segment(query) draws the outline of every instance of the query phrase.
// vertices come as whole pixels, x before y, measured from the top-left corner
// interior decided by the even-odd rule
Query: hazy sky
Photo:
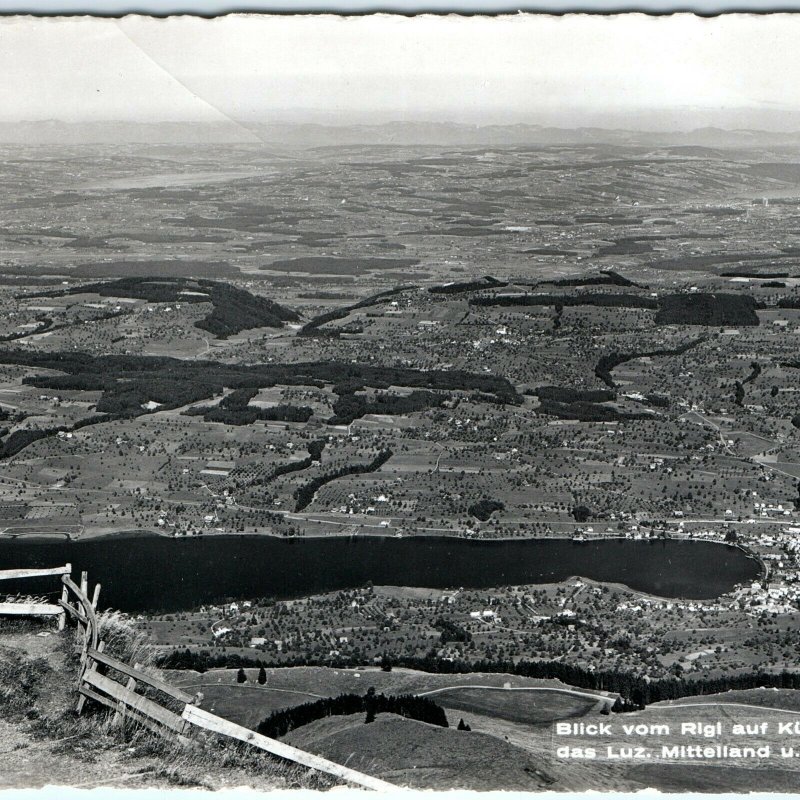
[[[473,122],[529,122],[683,128],[709,124],[800,129],[800,15],[730,16],[705,20],[686,15],[655,18],[641,15],[548,17],[523,15],[503,18],[416,17],[281,17],[235,16],[209,20],[180,17],[163,20],[139,17],[110,20],[86,18],[0,18],[0,120],[232,120],[238,123],[291,119],[315,121],[455,120]]]

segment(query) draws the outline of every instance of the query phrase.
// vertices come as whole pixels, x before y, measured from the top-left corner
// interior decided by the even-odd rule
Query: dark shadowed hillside
[[[758,326],[759,320],[756,311],[757,306],[755,300],[748,295],[693,293],[666,295],[660,299],[660,307],[655,320],[658,325],[691,325],[714,326],[728,325],[743,326]]]

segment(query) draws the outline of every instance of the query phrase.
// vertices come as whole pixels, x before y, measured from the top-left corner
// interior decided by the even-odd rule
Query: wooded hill
[[[389,713],[442,727],[450,727],[443,708],[430,699],[407,694],[398,696],[377,694],[372,690],[363,696],[349,693],[330,698],[326,698],[273,712],[258,725],[257,732],[271,738],[278,738],[297,728],[324,717],[366,713],[365,722],[372,722],[378,713]]]
[[[262,327],[280,328],[286,322],[300,320],[298,313],[267,298],[252,294],[229,284],[206,279],[128,277],[117,280],[93,283],[36,295],[40,297],[57,297],[89,293],[107,297],[121,297],[145,300],[152,303],[212,303],[212,310],[208,315],[195,323],[196,327],[209,332],[219,338],[224,338],[247,329]]]

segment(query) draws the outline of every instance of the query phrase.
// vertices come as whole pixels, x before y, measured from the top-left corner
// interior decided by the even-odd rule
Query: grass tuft
[[[40,693],[43,682],[53,671],[46,660],[41,658],[27,658],[15,650],[4,650],[0,655],[0,717],[10,721],[33,718],[37,699]]]
[[[154,651],[150,641],[145,633],[136,627],[135,622],[127,615],[117,611],[110,610],[102,612],[97,615],[100,640],[105,642],[105,652],[130,664],[138,664],[143,667],[149,667],[154,665]]]

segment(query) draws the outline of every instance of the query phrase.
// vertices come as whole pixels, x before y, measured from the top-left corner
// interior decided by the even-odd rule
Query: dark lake
[[[480,541],[433,537],[397,538],[327,538],[291,539],[235,535],[174,539],[154,536],[117,537],[76,542],[21,539],[0,541],[0,568],[72,565],[74,578],[87,569],[91,583],[102,582],[101,605],[127,611],[175,610],[227,598],[275,597],[286,598],[362,586],[367,583],[442,588],[454,587],[479,588],[513,584],[556,582],[576,574],[599,581],[622,583],[634,589],[666,597],[712,598],[732,589],[735,584],[755,579],[760,571],[758,563],[733,546],[705,542],[612,540],[578,543],[567,540]],[[58,590],[57,578],[1,585],[2,593],[13,589],[44,594]]]

